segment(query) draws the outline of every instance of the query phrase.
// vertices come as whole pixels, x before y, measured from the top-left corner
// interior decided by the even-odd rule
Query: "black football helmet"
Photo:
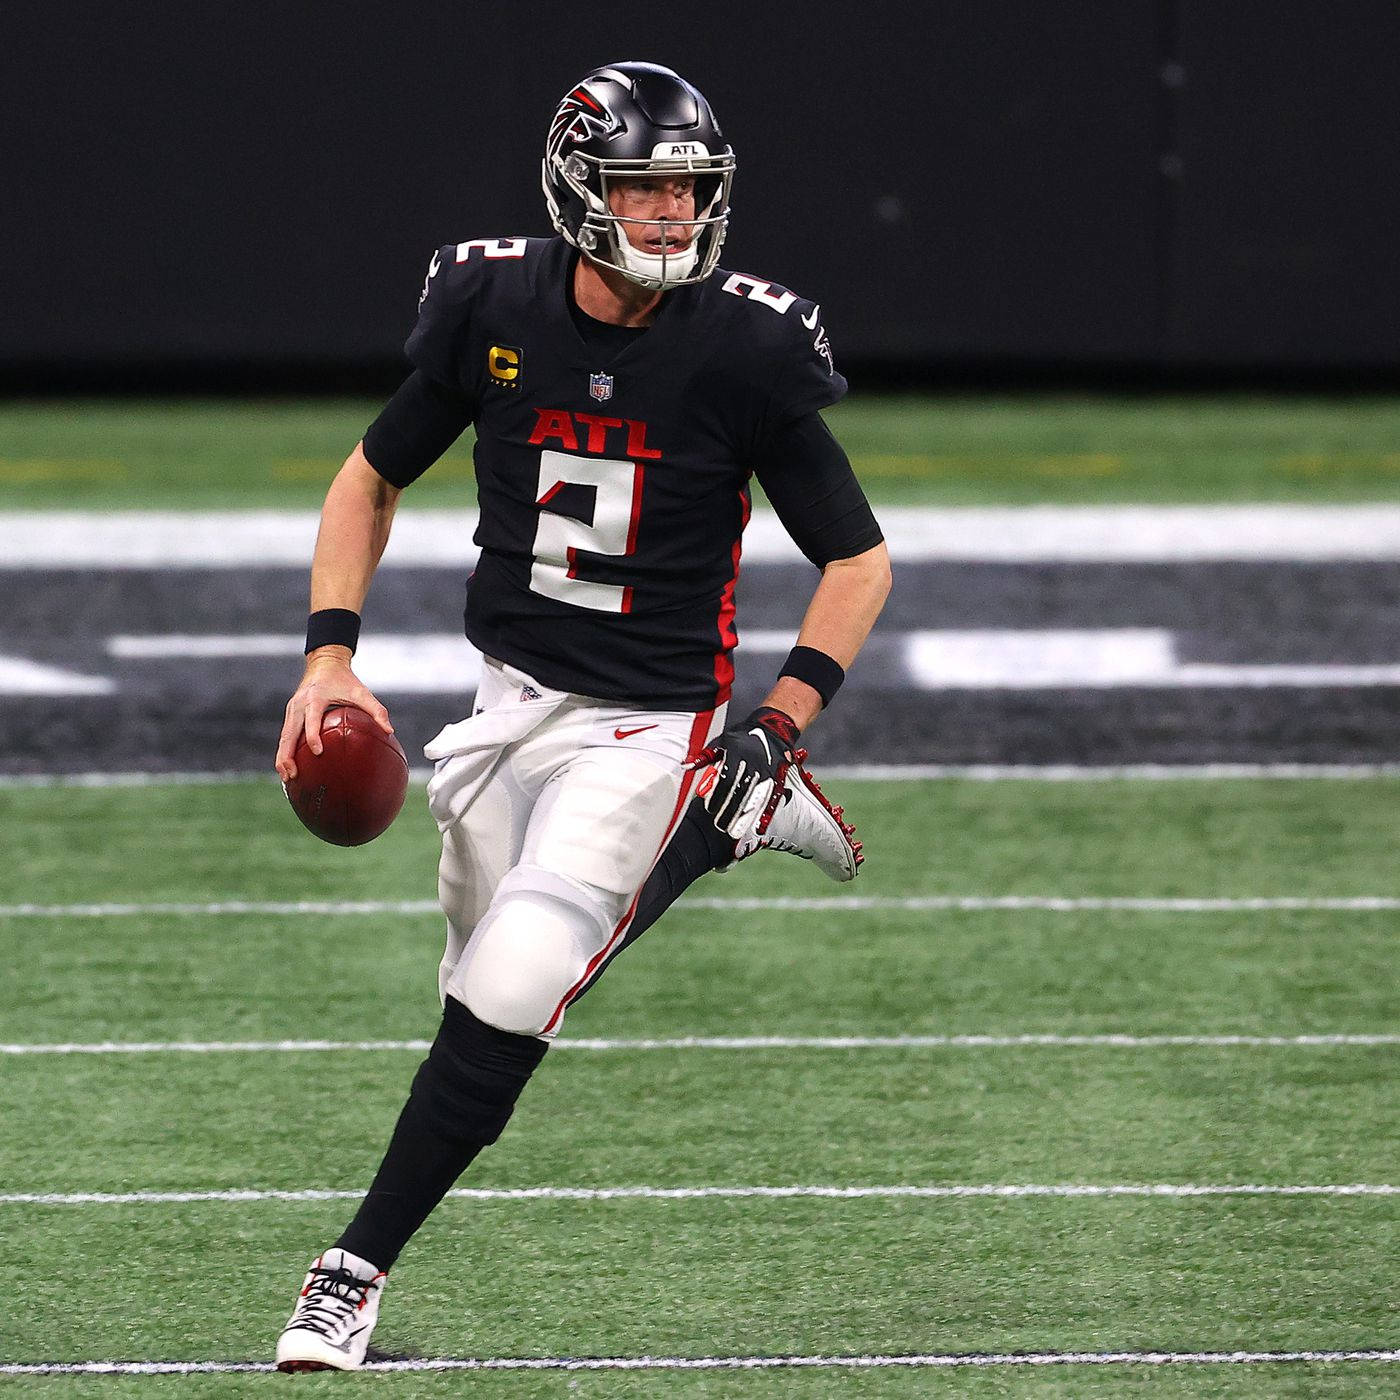
[[[670,69],[645,62],[622,62],[597,69],[577,83],[559,104],[550,126],[542,168],[542,182],[551,219],[557,231],[592,262],[613,269],[640,286],[654,290],[703,281],[715,268],[726,231],[735,160],[702,93]],[[670,253],[664,241],[668,220],[627,221],[655,223],[663,235],[662,251],[653,255],[631,245],[608,201],[610,180],[649,175],[673,177],[684,173],[695,177],[695,219],[687,222],[694,234],[686,248]]]

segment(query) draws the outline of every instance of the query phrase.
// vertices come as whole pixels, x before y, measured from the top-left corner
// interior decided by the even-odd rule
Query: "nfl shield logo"
[[[612,397],[614,384],[613,376],[606,373],[590,373],[589,387],[591,396],[600,402],[608,400]]]

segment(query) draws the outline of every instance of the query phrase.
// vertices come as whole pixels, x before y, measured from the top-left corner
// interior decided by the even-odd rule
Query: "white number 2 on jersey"
[[[791,291],[775,291],[772,283],[745,274],[735,273],[730,276],[722,286],[723,291],[766,305],[781,314],[786,313],[798,299]]]
[[[455,259],[459,264],[467,261],[474,250],[479,250],[484,258],[490,259],[519,258],[524,256],[527,248],[528,240],[524,238],[509,238],[507,239],[475,239],[457,244]]]
[[[602,612],[626,613],[631,611],[632,588],[589,581],[576,577],[576,551],[621,557],[634,552],[642,489],[643,468],[629,460],[583,457],[546,449],[541,454],[536,503],[544,507],[564,485],[592,486],[597,490],[592,524],[542,510],[534,542],[530,589],[556,600]]]

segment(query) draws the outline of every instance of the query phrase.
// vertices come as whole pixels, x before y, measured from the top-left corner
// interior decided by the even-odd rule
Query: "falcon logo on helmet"
[[[613,112],[587,89],[586,79],[561,101],[552,121],[547,146],[547,160],[559,157],[567,136],[575,142],[583,142],[594,136],[606,136],[618,130],[621,124]]]
[[[714,270],[726,232],[735,159],[704,96],[672,70],[645,62],[623,62],[596,69],[574,86],[557,107],[550,126],[542,168],[542,183],[551,219],[557,231],[591,262],[614,270],[640,286],[656,290],[703,281]],[[617,182],[644,178],[693,180],[694,213],[683,221],[627,218],[613,212],[608,195]],[[652,253],[633,245],[622,225],[652,224],[661,251]],[[684,247],[674,235],[679,228],[686,230]]]

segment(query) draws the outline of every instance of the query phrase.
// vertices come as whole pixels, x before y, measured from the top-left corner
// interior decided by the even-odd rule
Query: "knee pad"
[[[462,1004],[449,997],[445,1005],[443,1022],[426,1059],[420,1066],[413,1083],[410,1102],[422,1123],[439,1136],[451,1141],[487,1146],[497,1140],[507,1123],[522,1089],[546,1052],[549,1044],[533,1036],[512,1034],[485,1024]]]
[[[559,1005],[585,974],[589,963],[611,938],[617,919],[617,897],[539,867],[517,866],[501,881],[486,917],[479,924],[447,984],[447,992],[488,1025],[510,1033],[537,1036],[554,1031]]]

